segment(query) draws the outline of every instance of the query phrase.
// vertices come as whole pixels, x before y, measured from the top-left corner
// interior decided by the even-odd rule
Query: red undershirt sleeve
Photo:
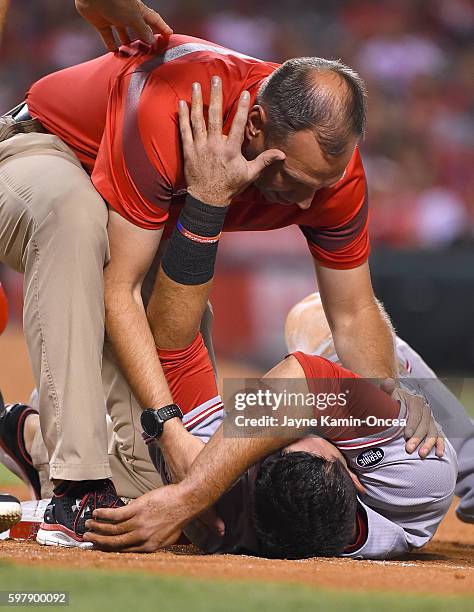
[[[308,355],[301,352],[297,352],[292,355],[297,359],[304,371],[309,391],[316,396],[321,393],[326,394],[331,393],[338,397],[337,401],[321,410],[315,409],[315,415],[318,419],[318,433],[339,447],[350,445],[352,441],[371,440],[377,435],[377,441],[392,439],[399,432],[400,427],[391,427],[390,422],[400,416],[400,405],[387,394],[379,389],[374,383],[355,374],[339,365],[329,361],[319,356]],[[372,424],[372,418],[377,419],[376,423]]]

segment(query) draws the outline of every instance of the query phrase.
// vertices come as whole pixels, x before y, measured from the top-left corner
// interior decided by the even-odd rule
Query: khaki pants
[[[121,483],[119,473],[127,474],[120,493],[130,497],[160,485],[161,481],[150,460],[139,430],[140,409],[114,362],[108,347],[104,350],[103,268],[109,257],[107,233],[107,208],[74,154],[58,137],[49,134],[32,133],[16,135],[0,143],[0,261],[24,274],[24,330],[38,395],[41,429],[33,448],[34,461],[40,470],[46,488],[48,478],[74,480],[109,478],[113,471]],[[113,435],[107,433],[104,389],[113,426]]]

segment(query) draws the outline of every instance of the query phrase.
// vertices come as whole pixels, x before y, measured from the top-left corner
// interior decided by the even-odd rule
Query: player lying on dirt
[[[188,200],[160,268],[154,314],[160,320],[159,355],[173,397],[185,412],[183,427],[176,415],[145,411],[142,423],[148,435],[151,455],[166,480],[181,481],[189,470],[207,474],[202,486],[210,485],[220,466],[215,464],[216,455],[205,451],[224,445],[233,451],[234,476],[226,479],[229,487],[246,468],[240,469],[253,452],[254,465],[218,502],[217,511],[223,520],[212,527],[201,517],[184,529],[190,539],[209,552],[246,552],[288,558],[342,554],[383,559],[424,544],[432,535],[452,500],[456,474],[456,456],[448,441],[443,458],[443,444],[432,421],[424,415],[420,423],[420,438],[427,437],[420,452],[426,459],[406,453],[403,426],[378,424],[372,428],[316,426],[317,433],[334,441],[344,451],[352,469],[359,473],[360,481],[351,472],[343,456],[326,441],[312,437],[287,445],[308,432],[308,428],[286,430],[284,437],[274,438],[269,430],[267,438],[223,439],[221,424],[223,411],[208,353],[198,331],[211,286],[217,245],[227,207]],[[407,418],[403,394],[399,392],[400,404],[368,381],[320,357],[294,353],[270,371],[264,381],[274,386],[276,378],[284,384],[298,381],[307,392],[328,389],[337,395],[341,389],[348,389],[349,402],[341,408],[337,416],[365,418],[372,414],[387,421]],[[96,518],[109,520],[108,524],[90,519],[81,546],[93,544],[106,550],[153,551],[164,541],[160,526],[160,491],[152,491],[123,509],[95,511]],[[192,152],[193,141],[185,108],[180,108],[187,176],[211,170],[213,154],[230,163],[232,143],[212,135],[210,148]],[[124,470],[135,471],[136,467],[126,464],[113,477],[119,493]],[[177,524],[167,542],[175,540],[181,528],[180,507],[176,506]],[[11,408],[2,420],[4,424],[15,413]],[[203,444],[218,429],[205,450]],[[80,507],[87,507],[87,500],[80,500]],[[179,487],[165,487],[167,493]],[[261,464],[257,461],[270,454]],[[229,179],[224,173],[222,183]]]
[[[341,555],[356,558],[387,559],[422,546],[431,538],[450,505],[456,480],[456,458],[452,446],[447,441],[443,458],[438,458],[433,451],[424,459],[406,452],[402,427],[374,428],[370,431],[364,428],[327,427],[317,430],[330,438],[343,434],[344,440],[334,440],[335,446],[325,439],[311,436],[301,439],[265,459],[248,470],[216,504],[216,511],[223,522],[213,522],[210,516],[195,519],[183,530],[190,540],[208,553],[243,553],[282,558]],[[193,342],[182,350],[161,350],[160,355],[175,402],[189,410],[183,417],[184,429],[172,421],[164,423],[164,435],[159,443],[150,440],[150,453],[165,482],[182,479],[193,460],[224,420],[224,412],[207,351],[199,333]],[[404,418],[406,410],[366,380],[353,378],[351,373],[321,357],[296,352],[269,372],[268,378],[280,377],[290,386],[298,377],[311,390],[327,389],[327,379],[335,381],[331,391],[337,393],[354,381],[360,385],[350,388],[350,404],[344,414],[363,418],[369,414],[390,418]],[[26,453],[39,427],[36,412],[28,407],[18,405],[8,409],[0,422],[3,444],[13,447],[12,440],[23,440]],[[122,527],[93,522],[91,526],[100,533],[115,533]],[[107,549],[109,536],[91,534],[90,538]],[[185,320],[174,340],[189,335]],[[31,483],[39,481],[31,465],[28,471]],[[149,498],[150,523],[154,514],[153,499]],[[23,421],[15,430],[11,425],[19,416]],[[167,295],[165,276],[162,272],[163,294]],[[134,470],[133,466],[124,463],[122,470]],[[116,481],[124,478],[118,471]]]
[[[196,519],[184,530],[190,540],[208,552],[243,552],[285,558],[343,554],[358,558],[388,558],[421,546],[430,539],[451,503],[456,476],[456,458],[448,441],[443,458],[437,458],[432,450],[425,459],[406,453],[403,427],[368,428],[332,427],[317,429],[328,438],[343,437],[333,445],[321,438],[307,437],[297,441],[252,467],[217,503],[217,511],[224,523],[213,525],[208,519]],[[166,482],[183,478],[193,460],[222,422],[224,414],[209,356],[198,331],[201,313],[205,307],[211,283],[184,286],[200,257],[196,250],[187,257],[184,251],[177,267],[170,271],[171,277],[161,270],[159,278],[165,346],[176,346],[175,350],[161,349],[160,356],[174,400],[187,411],[183,419],[184,429],[175,418],[164,423],[164,433],[158,444],[150,439],[151,456]],[[351,385],[348,407],[338,416],[404,418],[407,410],[370,383],[321,357],[296,352],[268,373],[267,380],[277,378],[291,386],[295,379],[305,380],[306,388],[321,391],[329,378],[335,383],[330,389],[335,394]],[[1,418],[2,444],[25,472],[16,471],[40,493],[38,476],[33,465],[21,464],[18,444],[23,442],[23,457],[31,455],[32,440],[39,431],[37,414],[33,409],[18,405],[8,409]],[[297,338],[306,340],[306,352],[313,352],[319,328],[307,327],[301,307],[291,313],[287,323],[287,336],[290,348]],[[163,265],[167,268],[180,242],[185,246],[181,236],[175,236]],[[117,526],[95,523],[91,525],[101,533],[116,532]],[[188,303],[188,310],[180,314],[170,307],[171,303]],[[187,205],[182,218],[192,220],[194,212]],[[427,431],[429,421],[424,414],[420,437]],[[99,536],[97,543],[108,547],[107,539]],[[123,478],[120,472],[113,476],[116,484]],[[134,470],[133,466],[124,463],[122,470]],[[315,321],[321,319],[320,312],[315,312]],[[154,511],[150,501],[150,520]],[[302,334],[302,324],[308,333]]]
[[[395,341],[396,355],[398,360],[399,374],[403,379],[403,385],[415,392],[420,392],[427,398],[436,420],[456,451],[459,469],[455,493],[460,499],[456,512],[458,518],[463,522],[474,523],[474,423],[461,403],[413,348],[396,335]],[[289,352],[302,351],[311,355],[319,355],[335,363],[339,363],[331,332],[326,318],[319,293],[313,293],[292,308],[286,320],[285,329],[286,344]]]

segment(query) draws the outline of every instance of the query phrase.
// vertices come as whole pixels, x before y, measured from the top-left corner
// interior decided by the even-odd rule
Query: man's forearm
[[[167,422],[162,435],[159,440],[159,445],[172,479],[173,484],[181,481],[185,478],[198,454],[205,448],[204,442],[199,439],[186,430],[178,419],[173,419]]]
[[[186,477],[179,485],[185,508],[186,518],[189,520],[216,502],[235,481],[250,467],[264,457],[292,442],[296,436],[286,439],[281,437],[271,438],[228,438],[224,436],[223,426],[221,426],[198,456],[192,465]]]
[[[172,399],[157,353],[154,339],[147,320],[144,306],[138,291],[134,295],[130,287],[126,284],[122,285],[114,283],[108,286],[106,270],[105,274],[106,284],[105,298],[106,306],[106,329],[119,363],[136,398],[143,408],[152,407],[158,408],[171,403]]]
[[[394,334],[393,329],[388,318],[378,304],[374,304],[358,310],[346,325],[336,327],[333,331],[333,338],[336,350],[343,366],[366,378],[384,378],[397,376],[397,370],[394,347]]]
[[[154,290],[147,309],[147,315],[156,345],[161,349],[169,349],[176,350],[184,348],[190,345],[198,332],[212,285],[212,280],[202,285],[185,285],[179,284],[169,278],[160,267]]]
[[[162,349],[178,349],[187,347],[194,339],[198,331],[211,289],[218,244],[228,206],[209,205],[188,195],[160,266],[159,272],[147,312],[151,327],[157,346]]]

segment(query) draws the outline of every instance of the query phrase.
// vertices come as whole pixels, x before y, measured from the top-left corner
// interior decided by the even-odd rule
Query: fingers
[[[255,181],[265,168],[269,166],[277,161],[283,161],[285,158],[285,154],[281,151],[277,149],[270,149],[261,153],[256,159],[248,163],[249,171],[249,181]]]
[[[147,537],[140,525],[140,505],[135,501],[126,506],[115,509],[108,509],[104,508],[96,509],[93,513],[94,518],[86,521],[87,532],[82,536],[85,541],[93,543],[95,548],[106,551],[111,551],[115,550],[120,551],[133,547],[141,546],[146,544]]]
[[[155,34],[171,35],[173,32],[172,28],[167,24],[159,14],[150,8],[143,4],[142,3],[141,8],[143,18],[146,23],[151,29]]]
[[[438,429],[434,420],[431,417],[428,432],[424,441],[418,452],[419,456],[423,459],[428,455],[435,446],[437,441],[438,435]]]
[[[137,543],[128,547],[121,548],[121,552],[134,553],[149,553],[154,552],[160,548],[174,544],[178,539],[181,534],[181,530],[179,529],[172,532],[165,537],[157,537],[156,535],[148,537],[144,534],[140,534]]]
[[[418,454],[423,459],[427,457],[434,447],[436,455],[439,458],[443,457],[445,449],[444,435],[433,417],[430,405],[427,402],[424,397],[416,396],[405,394],[408,408],[408,415],[407,424],[405,428],[406,448],[407,453],[411,454],[419,447]]]
[[[107,521],[113,523],[117,523],[125,521],[131,519],[136,513],[136,502],[133,502],[125,506],[118,508],[99,508],[93,511],[93,518],[97,521]]]
[[[421,420],[423,416],[423,411],[425,404],[424,399],[419,396],[409,396],[405,399],[407,399],[408,414],[407,415],[407,424],[405,428],[405,439],[409,439],[412,438],[419,425]]]
[[[114,37],[113,31],[111,27],[101,27],[97,28],[100,35],[107,49],[112,52],[116,51],[118,47]]]
[[[179,125],[181,137],[183,145],[183,149],[185,156],[189,149],[189,148],[193,146],[193,136],[190,123],[189,114],[189,109],[187,104],[185,100],[180,100],[178,107]]]
[[[150,45],[154,45],[155,41],[152,30],[144,21],[139,21],[141,22],[134,23],[133,28],[137,35],[140,40]]]
[[[136,546],[141,546],[143,542],[137,532],[132,531],[128,533],[114,536],[106,536],[87,531],[83,537],[84,541],[93,543],[94,547],[104,551],[117,551]]]
[[[244,91],[241,95],[239,101],[236,113],[234,117],[228,138],[229,145],[241,147],[243,140],[248,117],[250,101],[250,95],[248,91]]]
[[[195,82],[192,86],[191,118],[192,134],[192,140],[197,144],[204,141],[207,136],[222,137],[223,113],[223,104],[222,81],[218,76],[214,76],[211,81],[210,98],[207,129],[204,117],[201,83]],[[240,147],[243,140],[247,120],[250,96],[246,90],[241,96],[235,117],[232,124],[227,142],[229,146],[236,146]],[[277,159],[284,159],[284,153],[274,150],[265,154],[257,167],[268,165]],[[182,138],[186,138],[189,144],[189,137],[187,115],[187,108],[182,108],[180,103],[179,117],[182,124]]]
[[[435,452],[435,453],[438,458],[442,458],[444,456],[445,450],[445,441],[444,432],[440,429],[438,429],[438,436],[435,447],[436,447]]]
[[[203,143],[209,132],[209,136],[217,137],[222,136],[222,85],[220,77],[213,77],[211,83],[211,88],[209,110],[208,117],[209,129],[206,128],[203,112],[203,108],[202,91],[200,83],[194,82],[192,88],[191,117],[191,124],[189,120],[189,110],[185,101],[180,101],[178,110],[181,136],[183,143],[183,147],[189,147],[194,143],[198,144]]]
[[[431,412],[429,408],[425,404],[421,411],[421,418],[418,425],[415,430],[413,434],[407,442],[406,445],[406,449],[408,453],[412,453],[420,444],[425,438],[430,430]],[[410,413],[412,409],[410,404]]]
[[[88,532],[92,532],[99,535],[110,536],[122,535],[129,532],[133,531],[133,524],[132,520],[122,522],[115,524],[115,523],[96,521],[92,519],[86,520],[86,528]]]
[[[191,120],[192,130],[194,141],[197,144],[202,143],[205,139],[207,135],[207,131],[203,114],[203,108],[202,93],[200,83],[195,82],[192,86]]]
[[[121,27],[117,27],[117,33],[120,41],[122,45],[126,45],[130,44],[131,40],[126,28]]]
[[[136,17],[131,26],[140,39],[141,40],[149,44],[154,44],[155,40],[153,35],[152,28],[148,25],[148,21],[149,17],[145,20],[145,16],[150,14],[144,9],[148,9],[148,11],[154,12],[140,2],[140,12],[134,17]]]
[[[222,137],[222,103],[223,99],[222,92],[222,83],[220,77],[214,76],[211,80],[210,100],[208,116],[208,135],[211,137]]]

